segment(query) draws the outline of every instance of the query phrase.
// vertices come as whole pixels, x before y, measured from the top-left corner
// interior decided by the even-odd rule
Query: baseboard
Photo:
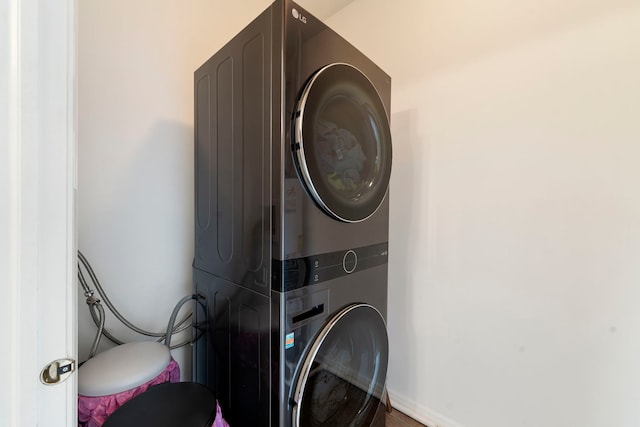
[[[389,396],[392,408],[396,409],[428,427],[463,427],[462,425],[439,413],[404,396],[392,389],[387,389]]]

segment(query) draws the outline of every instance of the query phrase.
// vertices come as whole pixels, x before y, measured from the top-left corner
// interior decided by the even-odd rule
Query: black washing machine
[[[231,426],[384,426],[383,398],[389,350],[386,330],[388,235],[388,186],[391,167],[391,141],[389,125],[390,77],[345,40],[292,1],[277,0],[195,72],[195,240],[194,283],[201,305],[195,321],[199,336],[193,354],[194,379],[213,389]]]

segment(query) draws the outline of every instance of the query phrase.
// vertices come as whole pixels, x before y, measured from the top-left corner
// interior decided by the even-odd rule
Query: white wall
[[[79,248],[90,260],[108,294],[120,311],[133,322],[148,329],[161,330],[166,327],[171,311],[180,298],[191,293],[191,265],[193,257],[193,71],[269,4],[269,0],[230,2],[220,0],[174,1],[141,0],[133,1],[79,1],[78,97],[79,190],[78,194]],[[84,361],[88,354],[95,330],[82,296],[79,308],[79,358]],[[187,376],[190,368],[187,350],[173,352]],[[135,335],[119,333],[131,341],[141,339]],[[117,322],[109,322],[107,326],[123,331]]]
[[[392,350],[389,385],[392,402],[431,425],[476,427],[557,426],[603,426],[630,427],[640,425],[640,321],[636,310],[640,295],[640,77],[640,5],[637,1],[603,0],[446,1],[424,0],[357,0],[327,22],[385,69],[393,78],[392,124],[395,150],[391,189],[389,330]]]

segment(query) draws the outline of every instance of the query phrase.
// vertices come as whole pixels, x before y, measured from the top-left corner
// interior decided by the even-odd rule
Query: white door
[[[75,359],[77,351],[75,257],[76,245],[75,186],[75,0],[0,0],[0,331],[3,348],[0,352],[3,374],[0,383],[0,427],[43,426],[60,427],[76,425],[76,373],[58,385],[44,385],[40,380],[41,371],[49,362],[64,358]]]

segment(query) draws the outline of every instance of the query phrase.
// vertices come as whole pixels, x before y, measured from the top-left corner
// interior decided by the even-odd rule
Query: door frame
[[[0,278],[0,318],[5,349],[0,354],[5,373],[0,389],[0,424],[10,426],[71,426],[77,424],[77,374],[73,374],[63,383],[45,386],[40,380],[40,374],[45,365],[59,358],[77,359],[76,210],[76,0],[1,0],[0,5],[0,130]]]

